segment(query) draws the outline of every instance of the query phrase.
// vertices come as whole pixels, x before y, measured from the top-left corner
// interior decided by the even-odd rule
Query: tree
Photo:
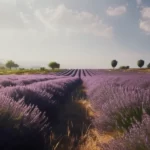
[[[55,68],[60,68],[60,64],[59,64],[56,62],[51,62],[47,65],[51,68],[52,68],[53,71]]]
[[[150,62],[147,66],[147,68],[150,68]]]
[[[10,60],[8,61],[7,62],[5,66],[10,69],[14,67],[14,68],[18,68],[20,66],[14,62],[15,61]]]
[[[138,61],[137,63],[138,67],[142,68],[143,67],[145,62],[143,61],[145,60],[138,60]]]
[[[18,64],[14,64],[14,66],[12,67],[18,68],[20,66]]]
[[[10,69],[15,66],[15,65],[14,61],[10,60],[6,63],[6,67]]]
[[[112,60],[111,64],[114,69],[116,67],[118,63],[117,60]]]
[[[57,63],[56,68],[60,69],[58,68],[60,68],[60,64]]]

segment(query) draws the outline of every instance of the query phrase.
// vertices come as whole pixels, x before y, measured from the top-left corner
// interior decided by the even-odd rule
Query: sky
[[[145,60],[145,67],[150,61],[150,0],[0,0],[0,62],[5,62],[10,59],[13,60],[21,66],[47,66],[48,63],[52,61],[56,61],[61,64],[61,68],[110,68],[111,60],[116,59],[118,62],[118,66],[127,65],[131,67],[137,67],[137,61],[141,59]]]

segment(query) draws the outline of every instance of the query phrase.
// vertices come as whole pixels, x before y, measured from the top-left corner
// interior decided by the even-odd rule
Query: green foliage
[[[58,69],[60,68],[60,64],[58,64],[56,65]]]
[[[14,64],[14,66],[12,67],[18,68],[20,66],[18,64]]]
[[[143,67],[145,62],[143,61],[145,60],[138,60],[138,61],[137,63],[138,67],[142,68]]]
[[[45,67],[41,67],[40,70],[41,71],[45,71],[46,70]]]
[[[65,71],[61,69],[57,70],[50,71],[49,69],[42,70],[38,69],[34,69],[30,70],[32,69],[19,68],[18,70],[14,69],[16,70],[12,69],[13,70],[8,69],[0,70],[0,75],[6,75],[15,74],[19,75],[24,74],[49,74],[51,72],[58,72]]]
[[[116,122],[116,126],[117,124],[116,128],[123,130],[121,129],[125,130],[123,129],[127,130],[134,124],[137,122],[141,122],[142,121],[143,109],[142,107],[136,107],[134,108],[125,108],[120,110],[119,113],[114,114]]]
[[[10,60],[8,62],[7,60],[6,67],[10,69],[14,67],[14,68],[18,68],[20,66],[14,62],[15,61]]]
[[[56,68],[60,69],[58,68],[60,68],[60,64],[59,64],[56,62],[51,62],[47,65],[54,70]]]
[[[150,68],[150,62],[147,66],[147,68]]]
[[[112,60],[111,64],[114,69],[116,67],[118,63],[117,60]]]
[[[14,64],[14,61],[10,60],[6,63],[6,67],[10,69],[14,66],[15,62]]]
[[[120,66],[119,69],[126,69],[126,66]]]

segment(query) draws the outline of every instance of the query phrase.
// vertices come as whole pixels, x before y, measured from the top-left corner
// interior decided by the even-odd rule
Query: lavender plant
[[[149,83],[147,82],[143,83],[143,79],[146,81],[150,81],[150,80],[149,76],[131,76],[126,75],[126,79],[124,75],[119,77],[119,75],[117,76],[99,76],[91,79],[89,78],[84,79],[84,82],[88,90],[88,95],[91,100],[91,103],[93,107],[100,115],[100,117],[96,118],[94,122],[96,126],[99,130],[127,130],[137,121],[141,122],[142,118],[143,110],[143,107],[149,115],[150,113],[150,90],[147,88],[143,87],[143,85]],[[132,84],[131,87],[130,85],[132,80]],[[133,82],[132,79],[134,80]]]
[[[149,115],[145,114],[144,113],[142,121],[140,124],[139,122],[135,124],[132,128],[130,128],[129,132],[125,132],[124,136],[120,138],[114,140],[110,143],[102,146],[104,150],[149,150],[150,146],[150,142],[149,144],[150,138],[150,127],[149,129],[150,123],[150,119]]]
[[[22,100],[18,102],[14,102],[12,99],[1,94],[0,97],[0,145],[0,149],[7,150],[20,149],[24,150],[26,149],[30,149],[30,148],[39,150],[44,149],[47,147],[47,142],[49,142],[45,139],[47,138],[47,134],[45,134],[49,132],[49,125],[45,122],[47,122],[47,119],[44,114],[41,113],[38,109],[38,108],[33,109],[31,106],[25,106]]]
[[[46,112],[46,116],[48,117],[50,121],[53,121],[58,118],[57,117],[59,105],[67,102],[67,97],[74,88],[80,84],[81,80],[77,78],[73,78],[72,77],[68,78],[64,78],[56,80],[45,81],[37,83],[34,83],[27,86],[23,86],[7,87],[3,89],[0,90],[0,93],[7,96],[12,98],[13,100],[18,101],[23,98],[26,105],[31,105],[34,107],[38,107],[41,112]]]
[[[11,75],[9,76],[4,76],[0,77],[0,85],[1,89],[3,87],[11,86],[22,85],[28,85],[33,83],[40,82],[44,81],[57,79],[61,78],[65,78],[61,76],[59,77],[60,76],[48,75],[27,75],[29,76],[24,75],[16,76]]]

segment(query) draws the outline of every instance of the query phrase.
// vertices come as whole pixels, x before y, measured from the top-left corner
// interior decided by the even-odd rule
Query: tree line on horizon
[[[145,61],[141,59],[137,61],[137,65],[140,69],[141,68],[144,66],[145,62]],[[117,60],[113,60],[112,59],[111,64],[113,68],[113,69],[118,65],[118,61]],[[129,66],[121,66],[120,69],[129,69],[131,67]],[[150,62],[147,66],[147,68],[150,68]]]
[[[19,65],[13,61],[11,60],[10,60],[6,62],[5,67],[4,66],[3,69],[6,67],[7,68],[11,70],[12,68],[16,68],[16,69],[20,67],[19,66]],[[54,62],[50,62],[48,65],[48,67],[52,69],[52,70],[56,69],[60,69],[60,64],[56,62],[52,61]],[[145,61],[141,59],[137,61],[137,65],[140,69],[141,68],[144,66],[145,62]],[[113,69],[116,68],[117,64],[118,66],[118,61],[116,60],[112,60],[111,63],[111,67],[112,65]],[[129,66],[122,66],[118,69],[128,69],[131,67]],[[42,67],[39,69],[44,71],[45,69],[45,67]],[[147,66],[147,68],[150,68],[150,62]],[[20,69],[24,69],[22,68],[20,68]]]

